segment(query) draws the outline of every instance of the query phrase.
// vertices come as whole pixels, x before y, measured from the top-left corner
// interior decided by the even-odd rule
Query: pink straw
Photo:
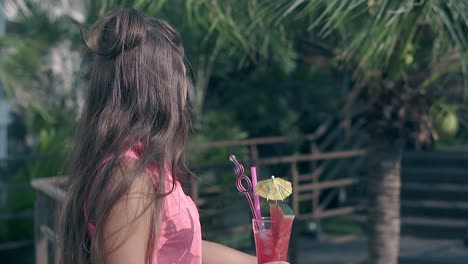
[[[257,218],[257,220],[260,220],[261,218],[261,213],[259,196],[255,193],[256,186],[258,181],[257,178],[256,167],[251,167],[251,172],[252,188],[252,192],[254,196],[254,200],[255,214]]]

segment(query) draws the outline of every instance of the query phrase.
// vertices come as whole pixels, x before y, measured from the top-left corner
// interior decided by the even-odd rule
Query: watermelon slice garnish
[[[272,236],[276,244],[275,250],[280,258],[279,260],[287,260],[287,255],[291,231],[295,215],[293,210],[288,204],[284,203],[270,203],[270,207],[271,225]]]

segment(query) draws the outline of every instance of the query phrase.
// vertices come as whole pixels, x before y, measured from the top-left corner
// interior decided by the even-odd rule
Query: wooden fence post
[[[320,153],[320,149],[317,145],[315,141],[311,141],[310,144],[310,152],[311,154]],[[317,163],[319,163],[315,160],[312,160],[310,163],[310,170],[312,171],[317,168]]]
[[[312,192],[312,214],[315,215],[315,213],[320,211],[319,203],[320,197],[320,190],[315,188]],[[319,180],[319,178],[322,173],[314,173],[317,168],[317,161],[313,160],[312,161],[311,169],[312,173],[312,178],[313,184],[318,184]],[[311,154],[320,154],[320,148],[313,142],[311,142]]]
[[[250,146],[250,153],[252,162],[254,166],[256,166],[259,159],[258,146],[255,144]]]
[[[320,207],[320,194],[321,190],[317,188],[312,190],[312,214],[314,217],[315,219],[315,215],[319,214],[321,210]],[[313,176],[312,181],[314,185],[318,185],[319,183],[319,176],[322,174],[312,174]]]
[[[292,185],[292,206],[294,211],[296,215],[299,215],[299,174],[297,166],[297,162],[292,162],[291,165]]]
[[[47,235],[41,231],[41,226],[47,223],[47,218],[49,214],[48,212],[47,205],[46,197],[41,194],[37,192],[36,195],[34,213],[34,224],[35,246],[35,264],[49,264],[49,244]]]

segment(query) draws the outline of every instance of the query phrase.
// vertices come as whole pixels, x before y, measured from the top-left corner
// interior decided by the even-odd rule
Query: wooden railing
[[[260,159],[259,150],[259,146],[267,145],[271,145],[284,144],[292,142],[293,140],[292,138],[284,136],[278,136],[274,137],[269,137],[255,138],[240,140],[234,140],[218,141],[203,143],[189,145],[189,149],[212,149],[217,148],[240,147],[247,147],[249,151],[249,158],[252,163],[256,163]],[[317,148],[316,143],[317,140],[324,136],[326,132],[330,129],[333,124],[335,120],[334,118],[328,118],[325,122],[320,125],[313,133],[304,135],[299,139],[306,142],[309,145],[312,152]]]
[[[57,205],[61,203],[65,197],[66,193],[63,188],[63,186],[66,182],[68,178],[61,176],[63,177],[57,177],[32,180],[31,184],[36,191],[36,195],[34,213],[34,228],[35,260],[37,264],[42,264],[55,263],[49,260],[53,260],[53,246],[55,237],[54,228],[55,219],[54,218]]]

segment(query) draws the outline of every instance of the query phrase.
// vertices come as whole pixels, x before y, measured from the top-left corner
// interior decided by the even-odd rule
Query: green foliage
[[[39,140],[38,153],[46,155],[47,154],[51,155],[51,158],[32,162],[27,166],[27,173],[30,178],[42,178],[47,177],[58,176],[63,173],[64,165],[65,160],[64,159],[67,148],[66,144],[68,143],[69,135],[60,134],[54,129],[44,129],[40,131]]]
[[[0,38],[0,50],[2,53],[2,60],[0,60],[0,77],[5,85],[6,91],[10,98],[14,96],[14,89],[18,87],[26,87],[26,83],[28,82],[32,72],[36,71],[39,64],[39,59],[38,54],[35,49],[35,45],[34,41],[26,41],[22,42],[17,38],[13,37],[11,38]]]
[[[437,141],[436,142],[435,144],[437,148],[451,148],[466,145],[468,137],[468,130],[465,129],[461,129],[456,135],[449,137],[444,137]]]
[[[192,142],[199,144],[215,141],[234,140],[241,140],[247,138],[247,133],[240,128],[238,123],[233,119],[233,115],[228,112],[214,111],[206,113],[203,117],[203,119],[199,124],[199,129],[195,135],[191,139]],[[188,153],[188,158],[194,165],[207,163],[220,164],[228,162],[229,155],[234,154],[241,160],[245,160],[248,156],[247,148],[243,147],[224,147],[226,148],[208,149],[191,148]]]
[[[229,111],[235,115],[237,121],[245,131],[249,131],[251,137],[286,135],[293,138],[299,136],[303,133],[311,133],[325,118],[327,113],[335,109],[341,97],[340,92],[341,83],[334,80],[333,71],[329,70],[311,67],[306,64],[298,64],[296,70],[288,74],[275,67],[260,67],[250,72],[240,72],[218,80],[212,84],[208,92],[211,99],[207,105],[210,109],[218,111]]]

